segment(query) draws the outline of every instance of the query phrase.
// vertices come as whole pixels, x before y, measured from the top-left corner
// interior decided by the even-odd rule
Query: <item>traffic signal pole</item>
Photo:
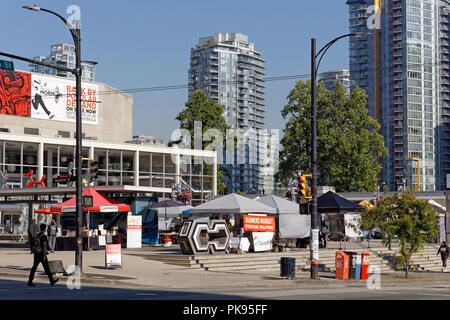
[[[311,141],[311,162],[312,176],[311,195],[312,199],[311,214],[310,248],[311,275],[311,279],[317,280],[318,278],[319,245],[319,227],[317,223],[317,169],[317,122],[316,99],[316,78],[317,74],[316,59],[316,39],[312,37],[311,42]]]

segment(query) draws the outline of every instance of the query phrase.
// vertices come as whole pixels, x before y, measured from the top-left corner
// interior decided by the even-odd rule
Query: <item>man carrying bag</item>
[[[46,225],[41,223],[40,228],[40,232],[35,236],[34,241],[33,250],[34,256],[34,260],[32,268],[29,275],[28,286],[34,286],[33,281],[35,273],[39,264],[42,263],[44,270],[47,275],[52,286],[57,283],[59,279],[54,280],[49,267],[47,256],[48,252],[47,251],[47,241],[48,243],[47,237],[45,233],[46,229]]]

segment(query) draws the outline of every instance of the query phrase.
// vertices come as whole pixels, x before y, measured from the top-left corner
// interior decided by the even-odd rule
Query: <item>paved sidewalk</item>
[[[122,269],[105,269],[105,254],[103,250],[83,252],[83,274],[81,284],[134,288],[153,287],[172,289],[177,288],[194,288],[236,286],[328,285],[358,285],[365,286],[366,281],[354,280],[343,281],[334,279],[334,273],[321,272],[319,281],[310,280],[309,272],[296,272],[295,279],[281,279],[278,269],[220,272],[206,271],[202,269],[194,269],[162,263],[158,261],[146,259],[145,255],[157,252],[162,252],[176,255],[177,247],[168,248],[148,246],[140,249],[122,249]],[[19,280],[27,281],[29,272],[33,261],[33,255],[29,253],[29,249],[13,247],[3,244],[0,248],[0,279],[12,278]],[[412,281],[427,283],[433,282],[444,283],[450,283],[450,273],[432,272],[410,272],[410,278],[406,280],[403,272],[394,272],[387,274],[382,274],[381,279],[382,283],[403,283]],[[62,260],[65,270],[74,263],[75,253],[70,251],[61,251],[49,254],[49,260]],[[44,273],[41,264],[35,278],[35,282],[49,282]],[[66,283],[68,277],[60,276],[60,283]]]

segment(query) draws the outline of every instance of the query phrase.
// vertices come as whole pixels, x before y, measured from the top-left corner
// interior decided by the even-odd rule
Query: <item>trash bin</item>
[[[349,257],[345,252],[341,251],[337,251],[335,257],[335,278],[338,279],[345,280],[343,279],[348,279],[349,275]]]
[[[293,279],[295,276],[295,258],[287,257],[282,257],[280,263],[280,276],[282,277],[289,278]]]
[[[362,253],[361,258],[361,280],[367,280],[368,278],[369,260],[370,253]]]

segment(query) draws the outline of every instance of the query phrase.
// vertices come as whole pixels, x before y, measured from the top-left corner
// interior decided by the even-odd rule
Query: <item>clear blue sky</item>
[[[209,0],[111,0],[107,1],[41,0],[2,1],[0,13],[1,51],[31,58],[40,55],[48,55],[51,44],[62,42],[72,43],[69,32],[57,18],[43,12],[34,12],[22,9],[22,5],[37,5],[57,12],[68,18],[67,7],[74,4],[81,7],[82,46],[82,59],[98,61],[96,80],[120,89],[187,84],[190,48],[196,45],[199,38],[217,33],[238,32],[246,34],[266,60],[266,77],[305,74],[310,74],[310,39],[315,36],[319,48],[332,39],[348,32],[348,11],[344,0],[229,0],[225,1]],[[187,89],[168,91],[134,93],[134,134],[151,135],[162,138],[167,142],[171,133],[179,125],[175,118],[187,101]],[[266,128],[283,130],[284,124],[280,111],[286,103],[286,97],[294,85],[295,80],[267,82],[266,95]],[[322,63],[320,72],[341,68],[348,68],[348,39],[337,43],[328,52]],[[16,61],[16,69],[30,70],[26,64]]]

